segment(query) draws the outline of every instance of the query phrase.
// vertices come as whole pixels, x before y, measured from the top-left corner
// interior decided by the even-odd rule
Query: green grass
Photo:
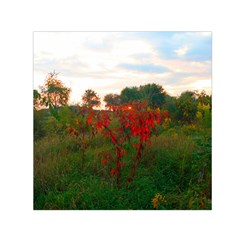
[[[79,145],[74,142],[73,139],[66,135],[52,134],[44,137],[38,140],[34,143],[34,209],[64,209],[73,210],[77,209],[88,210],[125,210],[132,209],[136,210],[153,209],[152,198],[158,193],[164,196],[167,202],[160,204],[159,209],[211,209],[211,129],[205,128],[198,126],[178,126],[159,130],[159,134],[152,137],[150,147],[146,146],[141,160],[137,166],[135,174],[134,181],[128,184],[126,180],[129,176],[132,161],[136,150],[128,146],[128,154],[124,156],[123,161],[125,165],[122,172],[120,188],[117,188],[115,180],[109,173],[109,166],[101,166],[101,152],[111,151],[111,146],[107,140],[98,135],[92,140],[90,146],[85,152],[85,165],[83,170],[81,166],[82,157]]]

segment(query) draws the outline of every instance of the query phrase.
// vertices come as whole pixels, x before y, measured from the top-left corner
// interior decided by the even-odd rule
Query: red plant
[[[84,155],[86,147],[85,134],[87,127],[91,126],[89,135],[89,139],[95,135],[97,131],[101,133],[103,137],[109,139],[116,156],[106,153],[101,163],[104,167],[110,162],[110,174],[116,178],[117,187],[120,187],[121,170],[124,166],[123,157],[127,152],[124,148],[124,143],[127,141],[131,141],[131,137],[137,139],[138,143],[133,144],[133,147],[137,149],[132,163],[128,182],[131,182],[134,178],[136,166],[140,162],[144,148],[151,145],[150,139],[152,131],[156,125],[162,123],[162,119],[170,117],[168,112],[161,112],[147,109],[147,104],[145,103],[137,104],[128,104],[115,107],[112,112],[103,111],[95,112],[90,108],[79,108],[79,114],[81,117],[75,119],[75,126],[70,126],[67,130],[71,136],[74,136],[78,139],[80,139],[82,154],[82,169],[84,166]],[[113,119],[118,119],[118,127],[112,127],[111,123]]]
[[[92,121],[92,117],[93,116],[89,115],[87,121],[88,126]]]
[[[94,113],[92,109],[92,108],[83,107],[79,107],[78,117],[75,117],[74,126],[70,126],[66,129],[70,136],[75,136],[75,138],[76,142],[80,143],[82,156],[82,168],[84,168],[85,155],[85,151],[89,143],[86,141],[86,132],[93,120]],[[91,138],[96,134],[96,129],[92,126],[88,135],[89,137],[89,141],[90,143]],[[87,119],[86,117],[87,115]]]
[[[157,111],[147,111],[146,106],[147,108],[146,102],[141,104],[124,105],[114,108],[114,112],[111,113],[111,116],[118,119],[119,127],[115,128],[111,128],[111,122],[112,120],[109,114],[105,111],[99,113],[96,118],[97,120],[95,124],[98,130],[102,133],[105,138],[109,138],[114,148],[113,148],[116,154],[115,159],[115,169],[110,164],[110,174],[116,177],[118,188],[120,183],[121,170],[124,165],[122,162],[123,155],[127,153],[123,146],[125,142],[130,140],[131,136],[137,138],[139,143],[134,145],[137,149],[132,165],[129,178],[128,179],[129,182],[133,180],[135,173],[135,169],[137,164],[141,160],[142,152],[147,143],[149,147],[150,145],[151,130],[156,126],[154,125],[161,123],[163,118],[169,117],[168,111],[161,113]],[[109,161],[102,160],[102,165],[104,165]]]

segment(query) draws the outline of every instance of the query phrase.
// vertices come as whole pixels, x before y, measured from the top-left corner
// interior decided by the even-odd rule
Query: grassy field
[[[116,185],[116,178],[109,174],[109,165],[101,165],[101,154],[108,151],[112,151],[111,143],[99,133],[92,139],[84,154],[85,158],[84,168],[82,168],[82,157],[81,146],[66,132],[64,127],[59,125],[53,117],[44,117],[41,127],[44,130],[35,129],[36,134],[34,144],[34,209],[57,210],[159,210],[208,210],[212,208],[211,197],[211,128],[198,123],[187,125],[171,124],[165,127],[160,127],[151,136],[151,146],[146,145],[142,153],[141,159],[137,165],[133,182],[127,182],[131,166],[136,150],[131,147],[134,140],[130,140],[126,145],[127,153],[123,157],[124,167],[122,171],[120,187]],[[36,121],[35,126],[41,123]]]

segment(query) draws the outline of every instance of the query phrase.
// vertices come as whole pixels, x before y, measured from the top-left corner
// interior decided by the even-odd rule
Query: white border
[[[80,237],[84,239],[135,239],[139,238],[146,239],[156,238],[175,239],[211,239],[220,237],[231,239],[240,239],[236,217],[239,213],[239,139],[239,100],[238,93],[239,47],[239,40],[238,27],[239,17],[237,1],[231,0],[218,2],[203,0],[198,2],[189,0],[175,1],[170,0],[165,2],[152,0],[144,1],[77,1],[72,0],[64,1],[24,1],[6,1],[1,4],[0,20],[1,24],[1,41],[0,45],[1,61],[1,101],[2,105],[1,114],[1,133],[2,142],[0,167],[1,197],[1,226],[0,239],[74,239]],[[32,147],[33,142],[32,123],[32,31],[53,31],[152,31],[213,31],[213,37],[213,207],[213,211],[60,211],[33,211],[32,194],[33,180],[32,161],[33,156]]]

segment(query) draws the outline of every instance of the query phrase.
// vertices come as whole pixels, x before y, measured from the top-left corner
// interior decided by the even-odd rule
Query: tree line
[[[119,106],[122,104],[129,104],[137,102],[147,101],[150,108],[157,108],[169,111],[171,118],[176,121],[180,121],[183,123],[192,123],[196,118],[199,110],[203,116],[207,106],[208,110],[211,111],[211,96],[207,95],[205,91],[185,91],[178,97],[171,96],[166,92],[162,86],[154,83],[152,83],[136,87],[125,87],[120,94],[116,94],[110,93],[104,96],[105,108],[110,109],[113,107]],[[58,79],[58,74],[54,71],[47,75],[44,85],[40,87],[40,92],[34,89],[34,108],[36,111],[44,108],[49,108],[53,115],[57,110],[59,108],[68,104],[71,91],[71,89],[64,86],[61,80]],[[96,92],[92,89],[88,89],[83,93],[81,106],[89,108],[99,107],[101,104],[100,98]]]

